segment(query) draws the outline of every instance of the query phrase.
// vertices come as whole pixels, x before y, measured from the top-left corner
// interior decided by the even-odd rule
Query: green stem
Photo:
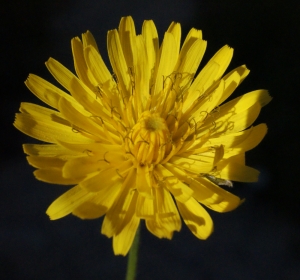
[[[140,226],[139,226],[136,232],[136,234],[132,245],[129,252],[128,259],[126,276],[126,280],[134,280],[136,276],[137,265],[138,255],[138,251],[140,235]]]

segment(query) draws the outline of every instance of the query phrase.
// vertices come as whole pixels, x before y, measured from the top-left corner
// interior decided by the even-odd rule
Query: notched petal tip
[[[266,95],[265,99],[261,102],[261,106],[263,107],[267,105],[273,98],[270,94],[268,90],[264,90],[266,91]]]

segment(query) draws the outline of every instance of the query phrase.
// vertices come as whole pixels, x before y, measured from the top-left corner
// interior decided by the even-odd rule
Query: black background
[[[193,236],[184,225],[180,233],[175,233],[172,241],[158,239],[142,228],[138,279],[300,279],[299,166],[299,67],[300,5],[298,1],[242,1],[238,0],[168,1],[89,1],[69,0],[35,1],[1,1],[1,114],[0,175],[1,181],[0,226],[0,279],[7,279],[123,279],[126,267],[126,258],[113,256],[111,241],[100,234],[101,220],[83,221],[71,216],[55,221],[50,221],[44,212],[53,200],[65,191],[66,187],[47,184],[35,180],[32,174],[33,169],[27,163],[21,147],[21,143],[34,143],[38,142],[22,134],[12,126],[14,115],[18,110],[20,102],[24,101],[42,104],[26,88],[23,82],[30,73],[35,73],[55,83],[43,64],[50,55],[74,71],[69,40],[89,29],[95,36],[101,53],[107,62],[106,43],[106,32],[118,26],[121,16],[132,15],[139,34],[144,19],[154,19],[161,40],[171,21],[181,22],[183,39],[191,27],[203,30],[204,38],[209,43],[201,68],[222,45],[229,44],[235,51],[229,70],[245,63],[252,72],[234,94],[236,96],[260,88],[268,89],[273,97],[272,102],[263,109],[256,123],[266,122],[270,130],[262,143],[247,155],[247,163],[261,171],[260,182],[253,184],[235,184],[234,193],[246,198],[246,202],[235,211],[224,214],[210,212],[215,224],[215,233],[206,241],[202,241]]]

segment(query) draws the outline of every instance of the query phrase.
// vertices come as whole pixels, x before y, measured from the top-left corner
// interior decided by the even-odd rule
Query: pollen
[[[149,115],[145,116],[144,121],[145,128],[150,131],[154,131],[167,130],[167,127],[164,119],[162,118],[157,114],[152,114],[152,116],[149,112]]]

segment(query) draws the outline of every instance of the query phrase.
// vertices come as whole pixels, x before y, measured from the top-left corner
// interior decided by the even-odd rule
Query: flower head
[[[213,223],[205,207],[221,213],[232,210],[242,203],[238,197],[223,189],[220,185],[231,186],[231,181],[252,182],[258,179],[258,171],[245,165],[245,152],[257,146],[267,132],[266,124],[251,126],[259,114],[261,107],[267,104],[271,99],[266,90],[256,90],[221,105],[250,72],[244,65],[223,76],[233,56],[233,49],[226,45],[218,51],[196,76],[195,74],[206,49],[206,41],[202,40],[202,32],[192,28],[181,46],[181,29],[179,23],[172,23],[165,34],[160,47],[155,26],[151,20],[144,22],[141,35],[136,35],[134,23],[131,17],[123,17],[120,22],[119,29],[108,31],[107,45],[112,71],[108,70],[102,59],[92,34],[88,32],[84,33],[81,40],[77,37],[71,40],[76,76],[52,57],[45,63],[49,71],[65,90],[61,89],[31,73],[25,83],[34,94],[53,109],[43,107],[29,103],[22,103],[14,124],[21,132],[49,144],[27,144],[23,146],[29,163],[38,169],[34,172],[37,179],[54,184],[75,185],[52,203],[46,212],[53,221],[71,213],[83,219],[92,219],[104,216],[101,232],[109,237],[113,237],[113,247],[115,254],[127,254],[141,220],[145,220],[146,228],[157,237],[171,239],[174,231],[180,231],[182,219],[196,237],[204,240],[213,232]]]

